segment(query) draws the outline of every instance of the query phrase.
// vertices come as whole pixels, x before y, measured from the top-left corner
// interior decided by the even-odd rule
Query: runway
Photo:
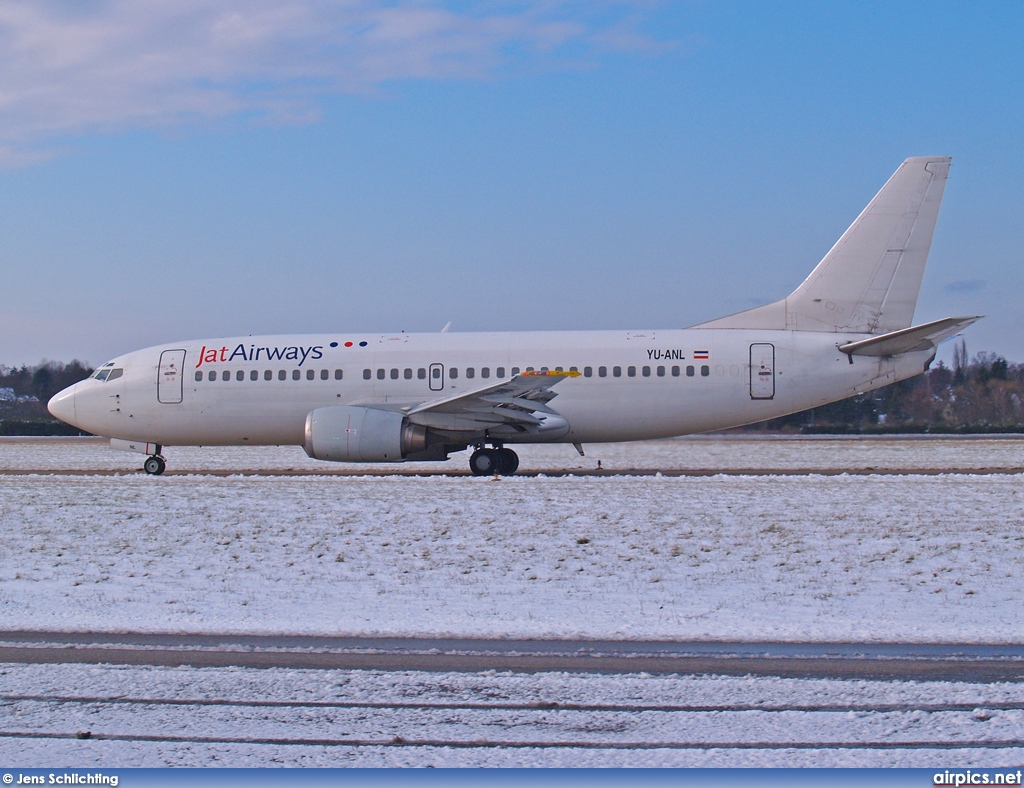
[[[134,765],[485,766],[705,766],[856,765],[923,766],[951,757],[961,766],[1010,765],[1024,757],[1024,647],[1015,645],[722,643],[715,642],[350,638],[291,636],[60,633],[6,631],[0,637],[0,760],[71,761],[86,767],[129,762]]]
[[[31,631],[0,631],[0,662],[40,664],[87,664],[397,671],[466,672],[486,671],[603,673],[694,674],[839,679],[998,682],[1024,680],[1024,644],[910,644],[624,641],[594,640],[524,640],[468,638],[382,638],[212,634],[190,635],[133,633],[105,634]]]
[[[981,467],[872,468],[809,467],[805,468],[716,468],[704,469],[656,468],[572,469],[552,468],[517,472],[514,476],[525,478],[542,478],[687,477],[698,478],[717,476],[769,477],[774,476],[796,477],[803,476],[933,476],[949,474],[979,476],[1024,474],[1024,467]],[[257,470],[249,468],[187,469],[169,469],[161,476],[256,477],[324,477],[377,478],[398,477],[421,478],[438,477],[453,478],[473,476],[469,470],[455,470],[447,468],[432,472],[419,469],[339,469],[325,466],[321,468]],[[146,475],[143,470],[73,469],[43,471],[36,469],[9,468],[0,470],[0,476],[28,476],[32,475],[121,477]]]

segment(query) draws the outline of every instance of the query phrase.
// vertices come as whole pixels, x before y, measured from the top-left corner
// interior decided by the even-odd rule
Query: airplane
[[[912,320],[951,160],[948,156],[907,158],[800,286],[784,299],[683,329],[464,333],[415,333],[246,336],[177,342],[131,352],[102,365],[92,376],[56,394],[47,405],[54,417],[109,440],[112,448],[145,454],[144,471],[157,476],[165,471],[164,447],[191,445],[299,445],[314,459],[341,462],[441,461],[472,446],[469,466],[473,475],[514,474],[520,462],[511,446],[534,443],[571,443],[581,455],[585,443],[644,440],[712,431],[762,421],[854,396],[923,373],[936,356],[937,345],[975,322],[981,316],[951,317],[914,326]]]

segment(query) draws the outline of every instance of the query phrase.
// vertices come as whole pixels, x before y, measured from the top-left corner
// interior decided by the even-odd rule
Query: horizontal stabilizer
[[[947,318],[839,346],[840,351],[849,355],[880,356],[888,356],[930,349],[977,321],[981,316]]]

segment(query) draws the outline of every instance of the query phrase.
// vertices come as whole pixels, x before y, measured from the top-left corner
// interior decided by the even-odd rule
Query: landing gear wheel
[[[471,472],[477,476],[485,476],[492,475],[498,472],[499,464],[499,456],[497,450],[491,449],[478,449],[471,455],[469,463]]]
[[[147,474],[156,476],[160,475],[165,471],[166,463],[163,457],[156,455],[147,457],[147,458],[144,462],[143,469]]]
[[[498,457],[498,473],[502,475],[509,476],[513,475],[519,467],[519,459],[517,454],[513,450],[506,448],[501,448],[496,450]]]

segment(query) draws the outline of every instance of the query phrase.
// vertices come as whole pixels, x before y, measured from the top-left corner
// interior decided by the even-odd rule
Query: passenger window
[[[672,369],[672,376],[675,377],[679,377],[680,375],[680,367],[678,366],[673,366]]]
[[[301,377],[301,371],[297,369],[295,369],[292,373],[292,379],[295,380],[299,380]]]
[[[689,377],[693,377],[695,374],[695,370],[694,366],[690,365],[689,364],[686,368],[686,375]]]
[[[363,374],[364,381],[365,380],[370,380],[372,375],[372,373],[370,369],[364,369]]]
[[[278,380],[283,381],[287,380],[287,372],[284,370],[279,370],[278,373]]]
[[[666,370],[664,366],[661,366],[657,367],[657,376],[660,377],[664,377],[666,373]]]
[[[196,371],[195,376],[195,380],[198,381],[202,381],[203,377],[203,372],[201,371]]]
[[[516,367],[512,367],[511,372],[511,376],[515,377],[519,375],[520,373],[520,368]]]
[[[272,370],[266,370],[264,373],[264,379],[267,381],[271,381],[273,378],[273,374]]]
[[[253,381],[258,381],[259,377],[259,372],[256,370],[251,370],[250,373],[250,380]]]
[[[578,372],[578,367],[574,366],[571,366],[570,369],[571,372]]]
[[[211,370],[208,374],[208,379],[211,381],[216,381],[217,379],[217,373],[215,370]]]
[[[453,367],[449,369],[449,375],[450,379],[454,379],[453,380],[458,378],[458,369]]]
[[[315,379],[315,371],[312,369],[308,369],[306,372],[306,379],[311,381]]]
[[[709,376],[710,374],[710,367],[707,365],[702,365],[701,368],[701,375],[705,377]]]
[[[239,381],[244,381],[245,377],[245,373],[244,370],[238,370],[236,373],[236,380]]]
[[[500,378],[504,378],[505,376],[505,368],[503,367],[498,367],[496,370],[496,377]]]
[[[441,371],[439,367],[433,367],[431,371],[432,378],[436,380],[441,378]]]
[[[490,369],[487,367],[483,367],[481,370],[481,378],[486,379],[490,378]]]
[[[589,366],[585,367],[583,372],[585,378],[586,376],[587,378],[592,377],[593,373],[593,368]]]
[[[325,381],[329,379],[329,370],[323,368],[320,372],[320,379]]]
[[[614,367],[613,368],[613,376],[616,377],[620,377],[622,376],[622,372],[621,367],[617,366],[616,366]]]
[[[651,373],[651,369],[649,366],[646,366],[642,367],[642,375],[645,377],[650,377]]]
[[[393,381],[399,379],[400,372],[398,368],[392,368],[390,371],[390,377]]]
[[[556,366],[555,371],[558,372],[563,372],[564,370],[562,366]]]
[[[222,371],[221,378],[222,380],[226,381],[230,381],[231,377],[231,375],[230,371]]]
[[[377,372],[376,376],[378,380],[384,380],[386,376],[386,372],[383,368],[379,368]]]
[[[466,379],[473,379],[475,376],[475,368],[471,367],[466,369]]]
[[[601,365],[598,369],[598,376],[603,378],[607,376],[607,367]]]
[[[404,368],[404,379],[409,380],[413,379],[413,372],[411,368]]]
[[[420,381],[426,379],[426,368],[417,368],[417,377]]]
[[[335,380],[339,380],[343,379],[343,370],[341,369],[335,369],[334,372],[334,378]]]
[[[627,373],[629,377],[635,377],[636,375],[636,367],[634,366],[629,366],[627,369]]]

